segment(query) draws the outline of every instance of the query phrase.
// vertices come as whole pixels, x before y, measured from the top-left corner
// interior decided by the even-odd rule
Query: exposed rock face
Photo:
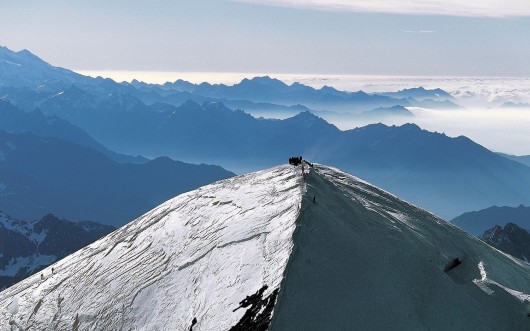
[[[523,260],[529,263],[530,255],[530,233],[526,230],[513,223],[507,223],[503,228],[497,225],[491,229],[488,230],[481,236],[479,238],[490,245],[506,253]]]
[[[64,257],[93,242],[114,230],[114,227],[93,222],[81,222],[77,223],[59,219],[52,214],[48,214],[40,220],[31,222],[16,220],[5,214],[0,212],[0,290],[5,288],[37,272]]]

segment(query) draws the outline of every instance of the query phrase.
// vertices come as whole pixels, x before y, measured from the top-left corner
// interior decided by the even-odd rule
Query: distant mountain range
[[[39,106],[48,99],[61,95],[73,87],[84,91],[95,99],[104,97],[112,93],[128,94],[137,98],[146,104],[164,103],[178,106],[189,99],[198,103],[209,102],[222,102],[230,107],[253,111],[265,111],[270,108],[277,110],[284,109],[288,111],[291,106],[302,106],[319,111],[356,113],[381,107],[404,106],[431,106],[435,108],[447,108],[458,107],[451,96],[441,89],[427,90],[422,87],[389,93],[369,94],[362,91],[352,92],[339,91],[328,86],[317,89],[298,83],[288,85],[279,80],[267,76],[244,79],[239,83],[231,86],[205,83],[194,84],[181,80],[161,85],[144,83],[136,81],[130,83],[117,83],[109,79],[87,77],[63,68],[53,67],[28,51],[13,52],[4,47],[0,49],[0,75],[2,79],[0,86],[0,96],[27,111]],[[76,98],[79,103],[76,108],[82,107],[87,100],[86,96]]]
[[[488,244],[504,252],[527,262],[530,262],[530,233],[526,230],[513,223],[508,223],[503,227],[496,225],[487,231],[479,237],[482,240]]]
[[[359,116],[359,118],[364,119],[373,119],[393,117],[412,117],[415,115],[411,111],[402,106],[396,105],[398,106],[386,107],[381,107],[371,110],[367,111],[363,111]]]
[[[443,90],[439,88],[434,89],[430,90],[424,88],[420,86],[421,87],[405,89],[395,92],[390,92],[380,93],[383,95],[395,98],[413,98],[418,101],[429,100],[441,101],[446,100],[455,100],[450,94]]]
[[[39,271],[81,248],[93,242],[114,230],[114,227],[93,222],[87,221],[76,223],[60,219],[51,214],[46,215],[39,220],[31,221],[17,220],[0,211],[0,291],[9,286]]]
[[[51,137],[63,139],[95,150],[120,163],[146,163],[148,159],[138,156],[129,156],[110,151],[106,147],[99,143],[83,130],[67,121],[54,116],[50,117],[44,115],[39,109],[29,112],[24,112],[6,101],[0,101],[0,130],[7,131],[13,133],[23,133],[30,132],[41,137]]]
[[[526,207],[522,204],[517,207],[510,207],[506,206],[502,207],[493,206],[485,209],[465,213],[451,220],[452,223],[460,227],[473,235],[478,236],[488,229],[498,225],[502,227],[509,223],[513,223],[525,229],[530,229],[530,207]]]
[[[451,218],[471,209],[479,209],[494,205],[512,205],[530,203],[530,168],[495,154],[465,137],[450,138],[443,134],[424,131],[415,125],[389,126],[377,124],[346,131],[341,131],[313,113],[326,105],[338,105],[334,112],[321,112],[327,115],[339,114],[341,107],[358,113],[387,106],[404,111],[412,98],[418,102],[452,102],[450,96],[441,90],[409,89],[386,95],[375,95],[362,92],[344,92],[328,87],[316,89],[297,83],[290,85],[268,77],[256,77],[231,86],[204,83],[196,85],[182,80],[161,85],[146,84],[136,81],[130,83],[117,83],[108,79],[84,77],[67,70],[61,70],[42,64],[32,66],[59,78],[49,81],[26,80],[25,84],[35,83],[31,87],[17,86],[0,88],[1,97],[27,112],[38,107],[40,111],[31,115],[61,125],[79,134],[74,143],[88,147],[119,163],[126,162],[143,163],[146,159],[112,155],[106,148],[128,155],[142,155],[149,158],[165,156],[188,162],[218,164],[240,173],[282,163],[290,156],[302,155],[307,159],[341,167],[444,217]],[[256,118],[242,111],[229,109],[219,100],[229,103],[234,102],[253,107],[261,103],[277,112],[299,110],[305,111],[282,120]],[[106,147],[97,147],[86,138],[81,138],[80,128]],[[45,62],[35,57],[18,59],[20,65],[25,67],[27,61]],[[19,73],[14,69],[8,72],[0,72],[0,76],[10,75],[12,81]],[[131,205],[145,205],[146,198],[136,196],[141,202]],[[50,211],[64,216],[54,210],[38,210],[39,215]],[[66,138],[55,131],[50,137]],[[14,132],[23,132],[20,128],[5,128]],[[58,74],[69,76],[62,80]],[[119,176],[111,176],[115,182]]]
[[[43,138],[30,133],[18,134],[0,131],[0,205],[4,211],[20,219],[33,219],[50,212],[72,220],[96,220],[107,224],[121,225],[174,195],[234,175],[218,166],[188,164],[161,157],[143,164],[119,163],[97,151],[68,141],[53,137]]]
[[[516,161],[529,167],[530,167],[530,155],[517,156],[513,155],[506,154],[502,153],[497,153],[500,155],[506,158]]]
[[[18,52],[14,52],[5,47],[0,46],[0,71],[1,75],[0,86],[13,88],[26,87],[37,89],[44,87],[47,83],[52,85],[60,81],[67,83],[89,83],[92,79],[69,70],[53,66],[45,62],[27,50],[23,50]]]

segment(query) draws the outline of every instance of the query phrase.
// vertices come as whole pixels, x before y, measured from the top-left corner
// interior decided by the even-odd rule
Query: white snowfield
[[[258,291],[265,284],[269,286],[266,295],[279,286],[292,248],[292,236],[300,207],[302,194],[302,177],[293,167],[283,166],[272,169],[225,180],[179,196],[162,204],[126,226],[51,266],[43,271],[44,279],[38,274],[0,293],[0,329],[65,330],[188,330],[194,317],[198,319],[196,330],[221,330],[230,328],[243,316],[245,309],[234,310],[245,297]]]
[[[262,296],[270,298],[279,289],[269,328],[284,330],[332,330],[375,329],[412,330],[485,329],[481,323],[487,323],[491,330],[530,329],[530,303],[530,265],[505,255],[440,219],[338,169],[317,165],[303,178],[300,168],[286,165],[221,181],[181,195],[164,203],[129,224],[44,270],[41,274],[35,275],[0,293],[0,330],[191,330],[228,330],[237,325],[251,308],[239,307],[242,300],[267,286]],[[491,316],[499,325],[487,320]]]

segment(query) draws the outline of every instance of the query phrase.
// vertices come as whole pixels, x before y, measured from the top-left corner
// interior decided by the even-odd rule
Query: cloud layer
[[[526,0],[469,0],[465,1],[459,0],[349,0],[232,0],[234,1],[252,3],[264,5],[285,7],[306,8],[320,10],[363,12],[405,14],[432,15],[466,16],[475,17],[525,17],[530,16],[530,1]]]

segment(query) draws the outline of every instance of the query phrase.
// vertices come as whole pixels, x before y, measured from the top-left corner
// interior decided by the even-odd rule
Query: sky
[[[530,77],[530,0],[406,0],[363,0],[185,0],[95,0],[87,1],[53,0],[0,1],[0,44],[14,50],[28,49],[51,64],[79,71],[168,72],[277,73],[338,75],[449,76]]]

